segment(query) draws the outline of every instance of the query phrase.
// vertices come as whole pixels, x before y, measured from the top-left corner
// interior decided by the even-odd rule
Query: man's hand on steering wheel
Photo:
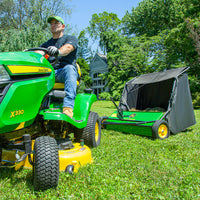
[[[48,54],[51,56],[57,57],[60,53],[57,47],[53,46],[49,46],[47,49]]]

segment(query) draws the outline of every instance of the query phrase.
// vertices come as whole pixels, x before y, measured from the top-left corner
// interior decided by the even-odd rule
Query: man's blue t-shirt
[[[50,39],[46,42],[40,45],[40,47],[42,47],[46,48],[50,46],[54,46],[58,48],[59,50],[63,45],[67,44],[71,44],[75,49],[75,50],[71,52],[71,53],[66,56],[59,56],[56,64],[53,65],[54,69],[58,69],[63,67],[68,64],[71,64],[75,66],[76,68],[76,56],[78,44],[78,41],[76,37],[75,36],[67,35],[63,35],[61,38],[55,39],[52,38]],[[55,61],[55,57],[49,57],[48,59],[50,63],[53,63]]]

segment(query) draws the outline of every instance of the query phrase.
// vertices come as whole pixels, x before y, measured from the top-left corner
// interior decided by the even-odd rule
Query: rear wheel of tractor
[[[58,183],[59,175],[59,165],[58,148],[56,140],[54,138],[47,136],[40,136],[42,137],[38,137],[35,141],[34,148],[34,157],[33,176],[34,186],[35,190],[44,190],[57,187]]]
[[[152,135],[154,139],[160,139],[162,140],[168,138],[170,134],[169,127],[167,122],[163,120],[158,120],[160,121],[157,121],[153,124],[152,129]]]
[[[96,147],[100,144],[101,138],[101,121],[97,113],[93,112],[90,112],[89,115],[86,128],[81,129],[77,129],[77,127],[74,134],[75,136],[75,140],[76,142],[80,142],[81,139],[83,139],[85,144],[90,147]]]

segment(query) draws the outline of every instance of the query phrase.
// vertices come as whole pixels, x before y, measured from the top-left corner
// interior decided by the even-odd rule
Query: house
[[[107,57],[104,55],[97,53],[94,57],[90,64],[90,76],[92,79],[92,88],[94,95],[95,93],[98,99],[100,93],[103,92],[108,92],[109,90],[109,88],[105,88],[106,82],[107,81],[102,80],[102,77],[98,75],[100,75],[103,74],[107,72],[108,72]]]

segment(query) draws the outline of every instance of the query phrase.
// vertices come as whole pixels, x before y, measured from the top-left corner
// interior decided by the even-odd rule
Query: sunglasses
[[[50,26],[54,25],[59,26],[57,25],[62,25],[62,23],[58,21],[57,22],[53,21],[55,22],[51,22],[50,25]]]

